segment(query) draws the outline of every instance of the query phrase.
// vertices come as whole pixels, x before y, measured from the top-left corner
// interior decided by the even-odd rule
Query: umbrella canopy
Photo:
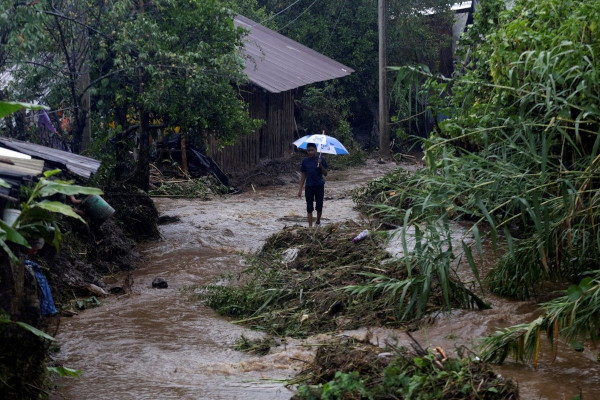
[[[340,155],[345,154],[349,154],[345,147],[336,139],[330,136],[322,134],[317,134],[313,135],[308,135],[301,138],[292,143],[300,149],[306,149],[308,143],[312,143],[316,144],[317,150],[322,153],[331,154],[336,154]]]

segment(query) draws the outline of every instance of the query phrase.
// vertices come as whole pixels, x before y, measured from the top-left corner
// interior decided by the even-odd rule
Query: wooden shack
[[[233,145],[222,147],[216,138],[208,138],[208,148],[210,155],[225,173],[237,173],[246,171],[256,166],[261,160],[282,158],[292,152],[296,125],[294,117],[294,94],[296,89],[309,84],[347,76],[354,70],[257,23],[239,14],[234,20],[235,25],[248,30],[243,51],[246,62],[245,72],[249,79],[250,84],[242,90],[242,95],[249,106],[250,117],[264,120],[265,124],[255,132],[241,138]]]

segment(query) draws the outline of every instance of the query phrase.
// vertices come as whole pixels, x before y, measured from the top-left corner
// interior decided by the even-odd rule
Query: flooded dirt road
[[[241,269],[239,251],[257,250],[267,237],[288,225],[305,222],[305,200],[297,197],[297,184],[252,191],[207,202],[188,200],[157,199],[156,203],[160,213],[180,216],[181,222],[161,226],[162,240],[141,247],[145,261],[134,273],[133,294],[103,300],[103,305],[63,321],[58,337],[61,347],[59,361],[70,367],[83,370],[82,378],[62,380],[56,398],[85,399],[92,397],[99,399],[289,399],[293,393],[275,380],[290,378],[304,366],[302,361],[311,359],[313,347],[299,346],[293,341],[264,357],[248,355],[231,349],[241,335],[256,337],[260,334],[236,325],[216,315],[212,310],[192,301],[181,290],[192,285],[207,284],[223,273],[235,273]],[[351,189],[394,168],[394,164],[379,165],[371,161],[367,167],[357,171],[331,172],[327,183],[323,223],[358,218],[350,198]],[[168,289],[151,289],[151,282],[157,276],[165,277],[169,285]]]
[[[262,357],[234,351],[232,347],[242,334],[252,338],[260,335],[220,317],[197,302],[188,301],[185,287],[209,283],[223,273],[236,273],[243,268],[238,252],[257,250],[266,238],[287,225],[305,223],[304,200],[296,197],[297,184],[252,191],[207,202],[187,200],[158,199],[157,203],[160,213],[181,217],[181,222],[161,227],[162,240],[141,247],[145,262],[134,273],[133,294],[104,300],[102,306],[63,321],[58,338],[61,348],[58,361],[83,371],[82,378],[61,380],[59,389],[52,397],[70,399],[287,399],[294,394],[279,381],[294,376],[313,355],[314,345],[326,339],[322,335],[303,341],[291,340]],[[548,356],[542,359],[538,368],[510,365],[498,368],[499,373],[518,380],[522,399],[572,400],[581,387],[585,399],[600,398],[600,369],[592,353],[578,354],[561,344],[562,350],[554,364]],[[438,317],[432,323],[414,334],[423,345],[440,345],[449,350],[463,344],[474,349],[476,338],[497,328],[529,320],[536,309],[531,303],[510,301],[491,297],[493,309],[479,312],[458,310]],[[392,169],[392,164],[381,165],[371,162],[359,171],[331,172],[326,189],[324,223],[361,218],[354,210],[349,194],[352,188]],[[401,331],[374,329],[369,332],[372,342],[381,344],[396,337],[401,344],[409,344]],[[164,277],[170,285],[168,289],[151,289],[151,281],[158,276]],[[367,335],[367,329],[343,333],[355,336]]]

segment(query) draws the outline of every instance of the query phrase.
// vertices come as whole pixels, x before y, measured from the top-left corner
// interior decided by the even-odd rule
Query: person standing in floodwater
[[[309,227],[313,226],[313,209],[317,211],[316,225],[320,225],[322,213],[324,194],[324,188],[325,182],[324,178],[328,173],[327,169],[328,167],[326,160],[321,155],[317,156],[317,149],[315,143],[307,143],[307,150],[308,156],[302,160],[301,167],[302,176],[298,193],[298,197],[302,197],[302,190],[305,184],[305,195],[307,207],[307,216]]]

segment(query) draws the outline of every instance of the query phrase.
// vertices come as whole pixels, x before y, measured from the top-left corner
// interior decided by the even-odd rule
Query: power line
[[[327,49],[331,38],[340,19],[345,6],[347,0],[343,0],[343,2],[339,12],[338,15],[337,19],[334,24],[331,30],[328,38],[323,49],[323,52]]]
[[[284,26],[276,30],[276,32],[278,32],[284,29],[294,22],[303,15],[310,10],[310,8],[319,0],[314,0],[313,2],[295,18],[288,23]]]
[[[296,0],[295,2],[291,4],[287,7],[283,9],[277,13],[266,19],[260,22],[261,25],[270,20],[281,14],[289,9],[296,4],[302,0]]]

